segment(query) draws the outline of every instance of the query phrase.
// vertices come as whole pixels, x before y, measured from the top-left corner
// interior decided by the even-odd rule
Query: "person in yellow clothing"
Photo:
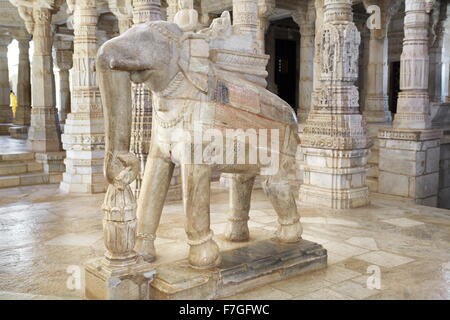
[[[16,96],[12,90],[10,90],[10,105],[12,109],[13,117],[15,118],[16,111],[17,107],[17,100]]]

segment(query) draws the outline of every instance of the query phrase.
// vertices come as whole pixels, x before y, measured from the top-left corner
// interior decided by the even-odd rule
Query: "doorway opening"
[[[392,62],[390,66],[389,87],[389,108],[392,114],[394,115],[397,111],[398,95],[400,91],[400,61],[395,61],[397,62]]]

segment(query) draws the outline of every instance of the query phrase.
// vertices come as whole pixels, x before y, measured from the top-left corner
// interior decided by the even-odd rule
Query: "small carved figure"
[[[179,3],[180,10],[176,14],[174,18],[174,22],[185,32],[194,32],[197,30],[198,22],[198,12],[194,9],[193,0],[180,0]]]

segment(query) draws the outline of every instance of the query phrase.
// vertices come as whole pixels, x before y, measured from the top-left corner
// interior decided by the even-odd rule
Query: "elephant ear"
[[[201,34],[187,33],[181,41],[180,59],[178,63],[181,70],[186,77],[196,88],[204,93],[208,93],[208,75],[210,70],[209,49],[209,45],[206,36]]]

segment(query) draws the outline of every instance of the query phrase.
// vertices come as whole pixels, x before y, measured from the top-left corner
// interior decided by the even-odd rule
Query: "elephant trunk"
[[[111,152],[129,152],[131,131],[132,115],[132,105],[131,92],[130,73],[126,71],[112,70],[111,63],[114,59],[113,50],[109,50],[110,48],[106,43],[99,51],[96,64],[97,79],[101,95],[105,122],[105,148],[106,153]]]

